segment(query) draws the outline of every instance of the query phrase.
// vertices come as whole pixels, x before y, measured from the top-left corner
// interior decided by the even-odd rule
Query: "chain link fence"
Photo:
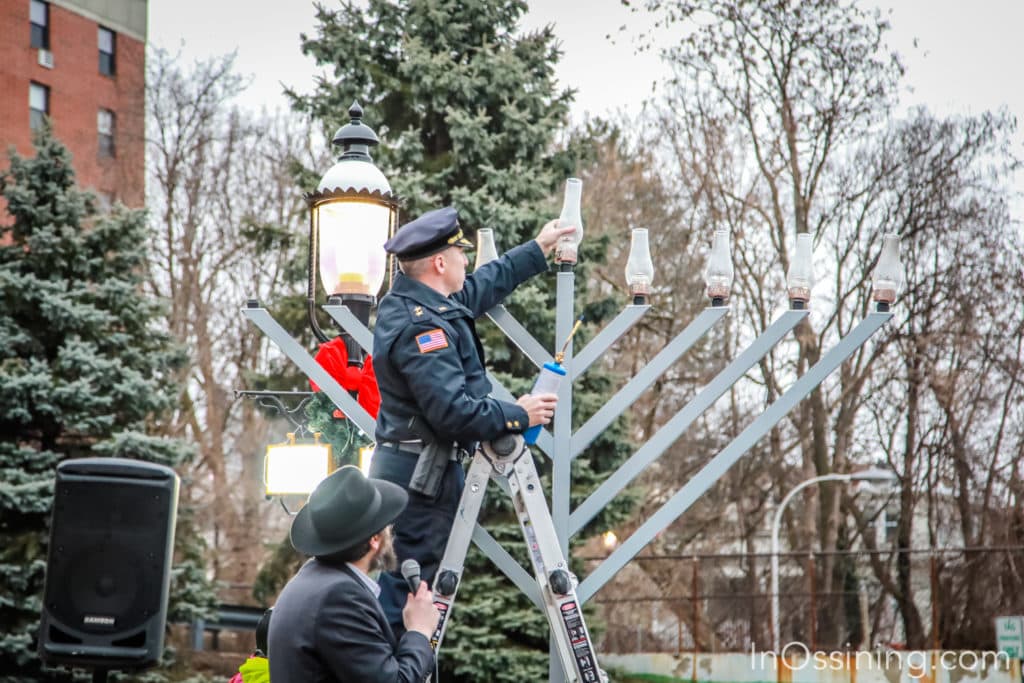
[[[813,650],[862,650],[878,648],[995,649],[994,617],[1024,613],[1024,546],[970,548],[786,553],[779,554],[780,644],[798,643]],[[613,653],[662,652],[743,652],[771,650],[773,641],[771,610],[771,555],[766,553],[640,556],[596,596],[599,651]],[[587,557],[588,568],[604,558]]]

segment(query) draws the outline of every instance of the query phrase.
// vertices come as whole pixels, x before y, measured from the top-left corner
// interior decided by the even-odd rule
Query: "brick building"
[[[144,91],[147,0],[0,0],[0,118],[1,168],[7,168],[6,150],[12,146],[23,156],[32,156],[31,130],[41,123],[43,115],[49,116],[56,137],[70,149],[79,185],[94,191],[103,205],[117,200],[133,208],[144,205]]]

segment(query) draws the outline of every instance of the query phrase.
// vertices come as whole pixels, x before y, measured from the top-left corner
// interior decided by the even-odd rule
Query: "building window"
[[[31,81],[29,94],[30,114],[30,126],[33,131],[39,128],[43,125],[45,117],[49,115],[50,110],[49,105],[49,87]]]
[[[45,49],[49,49],[50,45],[49,40],[49,7],[48,3],[38,0],[30,0],[30,35],[31,47]]]
[[[97,118],[98,140],[98,154],[100,158],[116,156],[115,151],[114,132],[115,134],[115,113],[106,109],[99,109]]]
[[[99,70],[102,75],[112,76],[115,74],[115,56],[116,38],[115,33],[111,30],[100,26],[98,30],[99,64]]]

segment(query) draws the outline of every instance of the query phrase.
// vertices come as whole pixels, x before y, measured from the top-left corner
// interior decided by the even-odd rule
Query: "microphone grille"
[[[420,566],[415,559],[406,559],[401,566],[401,572],[403,576],[407,578],[412,577],[418,577],[420,574]]]

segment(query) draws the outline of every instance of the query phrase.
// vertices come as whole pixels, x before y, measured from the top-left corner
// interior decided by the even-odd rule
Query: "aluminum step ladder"
[[[464,562],[490,477],[506,480],[517,518],[530,554],[535,577],[539,586],[553,641],[568,681],[575,683],[607,683],[607,675],[599,668],[591,638],[583,617],[582,607],[576,595],[576,577],[570,573],[566,558],[562,555],[540,479],[531,454],[522,436],[509,434],[490,442],[481,443],[472,459],[449,539],[434,584],[434,602],[441,615],[430,644],[436,652],[440,648],[464,569]]]

